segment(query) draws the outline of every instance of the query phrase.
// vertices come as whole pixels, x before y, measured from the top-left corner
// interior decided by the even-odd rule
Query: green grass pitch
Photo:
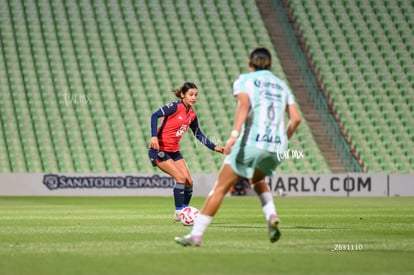
[[[268,241],[264,219],[257,197],[226,197],[221,209],[206,232],[201,247],[181,247],[173,241],[174,236],[186,234],[191,229],[172,222],[172,198],[160,197],[0,197],[0,274],[217,274],[414,274],[414,198],[409,197],[377,198],[277,197],[275,201],[282,224],[282,236],[279,242],[272,244]],[[194,207],[201,208],[204,198],[197,197],[191,202]]]

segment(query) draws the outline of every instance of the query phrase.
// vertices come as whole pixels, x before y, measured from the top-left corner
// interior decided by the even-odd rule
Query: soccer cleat
[[[278,217],[274,215],[275,216],[270,217],[268,224],[269,238],[272,243],[278,241],[281,235],[280,226],[280,221]]]
[[[174,224],[176,222],[180,222],[181,221],[180,216],[180,211],[175,211],[174,216],[173,214],[173,218]]]
[[[201,245],[202,240],[201,236],[193,236],[189,234],[182,237],[175,237],[174,239],[176,243],[181,245],[184,246],[197,246],[197,247]]]

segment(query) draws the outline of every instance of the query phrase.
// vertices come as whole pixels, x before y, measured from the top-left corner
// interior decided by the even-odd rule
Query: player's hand
[[[149,148],[156,149],[154,150],[159,150],[159,145],[158,138],[156,137],[151,137],[151,142],[150,140]]]
[[[214,149],[214,151],[221,153],[223,153],[224,149],[224,147],[218,146],[217,145]]]
[[[237,139],[237,137],[231,136],[227,142],[224,148],[223,154],[224,153],[226,155],[230,154],[232,146],[233,146]]]

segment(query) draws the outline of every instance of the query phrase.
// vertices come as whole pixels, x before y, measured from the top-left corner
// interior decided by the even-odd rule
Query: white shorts
[[[229,164],[235,173],[240,176],[246,178],[251,179],[256,169],[258,169],[262,172],[267,176],[273,176],[276,169],[282,161],[278,159],[276,152],[271,152],[258,148],[254,146],[240,146],[240,142],[236,142],[232,148],[231,154],[227,156],[224,161],[225,164]]]

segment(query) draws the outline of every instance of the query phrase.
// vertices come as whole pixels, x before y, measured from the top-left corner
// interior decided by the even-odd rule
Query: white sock
[[[276,212],[276,208],[274,204],[273,197],[271,192],[265,192],[258,196],[260,200],[262,205],[262,209],[265,215],[267,221],[268,220],[269,220],[271,216],[275,215],[277,216]]]
[[[192,229],[191,234],[193,236],[202,236],[204,232],[207,228],[208,226],[211,222],[213,217],[202,214],[199,214],[199,215],[196,219]]]

